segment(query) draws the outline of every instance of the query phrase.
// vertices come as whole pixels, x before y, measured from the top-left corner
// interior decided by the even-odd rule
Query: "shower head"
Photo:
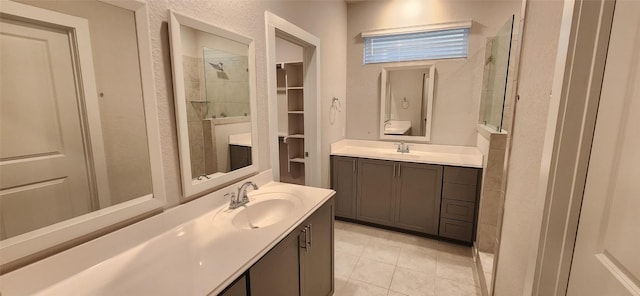
[[[216,64],[209,62],[210,65],[215,69],[219,71],[224,72],[223,64],[224,63],[220,62]]]

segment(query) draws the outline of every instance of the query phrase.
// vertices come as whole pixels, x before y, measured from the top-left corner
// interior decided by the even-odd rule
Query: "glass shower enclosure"
[[[503,120],[503,115],[506,96],[508,74],[512,40],[512,35],[515,16],[512,15],[506,23],[501,28],[494,37],[487,39],[487,53],[485,57],[485,61],[483,83],[483,88],[481,100],[481,122],[499,132],[502,132]]]

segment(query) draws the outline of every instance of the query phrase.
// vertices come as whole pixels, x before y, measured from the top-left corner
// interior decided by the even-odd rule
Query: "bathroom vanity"
[[[398,153],[391,142],[343,140],[332,145],[331,160],[332,187],[336,192],[336,217],[348,220],[384,226],[426,235],[436,236],[469,244],[473,241],[477,218],[477,210],[482,163],[482,155],[475,147],[465,147],[434,145],[413,145],[410,153]]]
[[[333,291],[333,223],[334,207],[332,190],[271,182],[272,172],[268,170],[249,179],[259,185],[259,190],[249,192],[250,202],[244,207],[229,210],[229,201],[223,194],[236,191],[240,182],[89,242],[1,276],[2,295],[249,295],[330,295]]]

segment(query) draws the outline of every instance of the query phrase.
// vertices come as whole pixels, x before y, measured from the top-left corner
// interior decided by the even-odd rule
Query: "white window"
[[[469,33],[471,25],[471,21],[466,22],[461,22],[412,27],[363,32],[364,45],[363,64],[376,63],[455,58],[467,58]]]

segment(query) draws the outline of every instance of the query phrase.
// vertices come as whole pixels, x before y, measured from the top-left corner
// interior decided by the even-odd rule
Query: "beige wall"
[[[321,42],[321,86],[322,162],[322,186],[329,186],[329,160],[328,155],[330,143],[341,139],[345,123],[344,112],[340,114],[334,124],[329,124],[329,111],[332,97],[344,98],[346,94],[346,52],[346,4],[338,1],[304,2],[280,1],[242,1],[234,0],[202,1],[171,1],[156,0],[147,2],[149,6],[151,38],[157,96],[166,193],[168,200],[167,208],[180,203],[181,191],[174,109],[167,20],[168,8],[207,21],[215,25],[250,37],[255,40],[256,57],[256,75],[257,111],[260,152],[259,156],[260,172],[270,168],[269,159],[268,130],[268,104],[267,99],[264,12],[268,10],[286,19],[320,38]]]
[[[537,242],[532,242],[532,232],[533,212],[539,197],[537,193],[539,183],[540,165],[549,104],[549,97],[551,92],[562,11],[562,0],[528,0],[523,35],[518,93],[521,99],[516,104],[509,163],[504,212],[495,287],[495,295],[523,295],[524,281],[527,265],[536,262],[528,262],[530,246],[537,246]]]
[[[436,81],[432,127],[431,142],[437,144],[475,146],[484,60],[486,38],[495,35],[511,14],[516,14],[517,20],[520,9],[520,1],[473,1],[427,0],[423,1],[356,1],[348,4],[347,56],[347,93],[348,97],[347,106],[348,115],[347,138],[377,140],[378,136],[379,106],[379,83],[382,64],[362,65],[363,42],[359,33],[370,30],[447,22],[473,20],[469,44],[469,55],[467,59],[436,60]]]

